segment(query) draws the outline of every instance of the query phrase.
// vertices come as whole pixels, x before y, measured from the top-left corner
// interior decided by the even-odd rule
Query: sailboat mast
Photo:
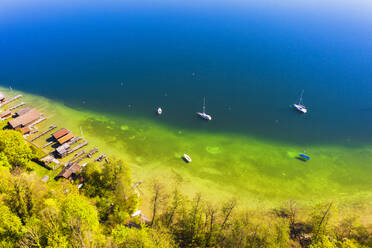
[[[305,90],[302,90],[299,102],[299,105],[303,104],[302,103],[302,99],[304,91]]]
[[[205,96],[203,99],[203,113],[205,113]]]

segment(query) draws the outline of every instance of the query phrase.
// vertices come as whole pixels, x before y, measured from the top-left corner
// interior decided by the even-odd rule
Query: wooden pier
[[[30,140],[30,142],[32,142],[46,134],[51,131],[57,127],[56,125],[53,125],[49,127],[49,129],[43,132],[39,135]],[[45,148],[47,146],[46,144]],[[48,144],[49,146],[49,143]]]
[[[68,151],[67,155],[68,155],[74,152],[87,145],[88,145],[88,141],[84,141],[84,142],[80,144]]]
[[[95,148],[90,151],[84,156],[74,162],[74,164],[78,164],[79,163],[83,160],[87,158],[91,158],[92,155],[98,152],[98,150],[99,149]]]
[[[1,104],[0,103],[0,107],[4,106],[16,100],[21,97],[22,97],[22,95],[18,95],[14,97],[8,100],[7,100]]]
[[[30,128],[34,128],[32,127],[38,124],[47,119],[46,117],[41,117],[41,118],[30,125],[29,126]]]
[[[8,111],[11,111],[24,105],[26,104],[23,102],[15,106],[8,109]]]
[[[83,147],[89,144],[87,143],[89,142],[85,141],[78,145],[73,148],[71,148],[71,145],[75,143],[81,139],[80,137],[74,137],[70,142],[66,143],[65,144],[61,146],[56,149],[57,152],[60,157],[64,157],[68,156],[68,155],[73,153]]]
[[[86,151],[84,150],[81,151],[75,154],[73,158],[67,162],[65,166],[67,166],[73,164],[76,159],[77,159],[86,153]]]
[[[104,154],[100,155],[96,160],[95,158],[94,162],[101,162],[105,157],[106,159],[106,154]]]
[[[45,148],[54,143],[54,141],[51,141],[42,146],[42,148]]]

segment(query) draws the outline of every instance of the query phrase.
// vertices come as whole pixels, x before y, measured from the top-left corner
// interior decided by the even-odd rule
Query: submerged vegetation
[[[140,192],[132,182],[129,168],[122,160],[110,159],[103,163],[89,163],[74,181],[62,181],[58,183],[42,182],[39,175],[32,170],[35,153],[23,139],[19,132],[8,131],[0,131],[0,247],[150,247],[312,247],[338,247],[342,248],[372,247],[372,236],[368,227],[360,223],[360,216],[337,206],[333,202],[316,205],[311,209],[300,208],[293,201],[271,211],[247,210],[235,198],[220,205],[212,204],[198,194],[191,200],[176,187],[170,190],[157,181],[152,183],[151,214],[148,218],[141,214],[134,214],[140,205]],[[84,181],[84,185],[79,191],[76,185]]]

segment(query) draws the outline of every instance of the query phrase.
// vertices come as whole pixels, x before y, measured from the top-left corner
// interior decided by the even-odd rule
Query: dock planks
[[[39,135],[30,140],[30,142],[32,142],[46,134],[51,131],[57,127],[56,125],[53,125],[49,127],[48,130],[47,130],[43,132]],[[49,143],[48,144],[49,146]]]
[[[5,101],[4,103],[0,104],[0,107],[2,107],[16,100],[21,97],[22,97],[22,95],[18,95],[10,99]]]

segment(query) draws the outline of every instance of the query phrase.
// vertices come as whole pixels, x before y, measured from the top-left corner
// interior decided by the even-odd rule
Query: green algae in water
[[[122,158],[133,168],[132,173],[136,180],[142,180],[145,184],[150,184],[155,177],[167,185],[179,185],[184,193],[191,194],[199,191],[212,200],[221,200],[231,197],[238,197],[242,202],[252,205],[263,205],[270,206],[280,204],[290,199],[306,202],[327,200],[356,199],[366,198],[371,201],[372,185],[371,178],[372,170],[370,166],[372,154],[372,146],[356,146],[351,148],[334,145],[314,145],[305,148],[312,154],[312,159],[305,163],[296,159],[297,154],[303,152],[303,147],[292,144],[255,139],[248,136],[244,137],[227,133],[217,133],[213,134],[194,131],[176,129],[172,127],[160,124],[157,119],[138,119],[121,116],[113,116],[84,111],[77,111],[45,98],[25,93],[24,101],[29,105],[37,108],[49,118],[39,130],[45,130],[50,125],[55,123],[60,127],[65,127],[79,135],[81,126],[85,137],[90,143],[90,147],[98,147],[102,153]],[[192,163],[187,164],[181,159],[184,153],[188,154],[194,159]],[[0,90],[8,95],[14,95],[20,92],[10,92],[4,88]],[[38,144],[42,145],[45,140],[40,139]],[[144,197],[151,197],[145,193]]]
[[[221,148],[219,147],[215,147],[207,146],[206,149],[207,152],[211,154],[217,154],[221,153]]]

